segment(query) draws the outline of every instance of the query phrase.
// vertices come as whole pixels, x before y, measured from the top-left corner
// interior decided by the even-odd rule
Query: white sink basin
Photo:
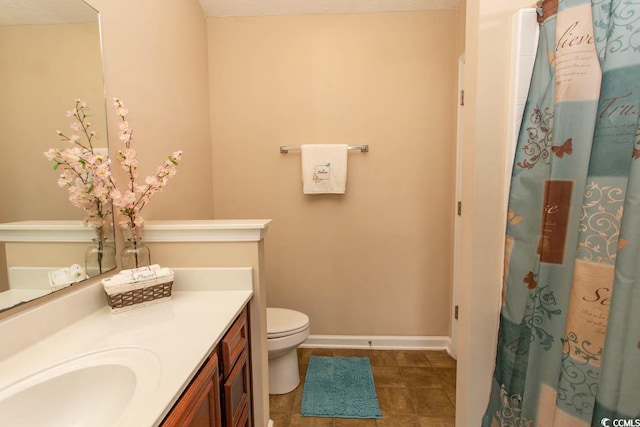
[[[137,348],[118,348],[88,354],[69,360],[34,374],[0,390],[0,418],[2,425],[13,426],[67,426],[116,426],[122,418],[126,417],[128,409],[144,403],[156,386],[160,373],[160,362],[154,354],[146,350]]]

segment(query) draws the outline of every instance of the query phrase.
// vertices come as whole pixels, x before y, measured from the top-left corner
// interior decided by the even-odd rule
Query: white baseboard
[[[310,335],[300,348],[343,348],[347,349],[406,350],[445,350],[450,353],[450,347],[451,341],[450,337],[442,336],[364,336],[342,335]]]
[[[269,427],[274,427],[274,423],[273,420],[269,419],[268,426]]]

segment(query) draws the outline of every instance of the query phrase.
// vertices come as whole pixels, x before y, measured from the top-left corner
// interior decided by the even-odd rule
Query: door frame
[[[458,322],[457,315],[459,310],[458,306],[460,282],[460,263],[462,192],[463,151],[464,101],[464,84],[465,54],[463,53],[458,60],[457,108],[456,133],[455,191],[455,198],[453,210],[454,218],[454,243],[453,256],[452,289],[451,324],[451,342],[449,348],[449,353],[455,358],[457,358],[457,334]]]

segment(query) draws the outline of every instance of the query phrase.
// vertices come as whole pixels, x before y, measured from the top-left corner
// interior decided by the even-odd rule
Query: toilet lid
[[[268,338],[274,338],[292,335],[303,330],[309,326],[309,318],[306,314],[293,310],[281,308],[267,308],[267,332]]]

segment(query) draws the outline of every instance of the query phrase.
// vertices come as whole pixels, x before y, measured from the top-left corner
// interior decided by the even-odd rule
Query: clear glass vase
[[[151,265],[150,256],[150,251],[148,246],[144,245],[140,239],[128,238],[121,252],[121,269],[132,269]]]
[[[85,252],[85,271],[88,277],[93,277],[99,275],[116,268],[116,252],[114,244],[106,240],[105,238],[96,238],[92,239],[93,243]]]

